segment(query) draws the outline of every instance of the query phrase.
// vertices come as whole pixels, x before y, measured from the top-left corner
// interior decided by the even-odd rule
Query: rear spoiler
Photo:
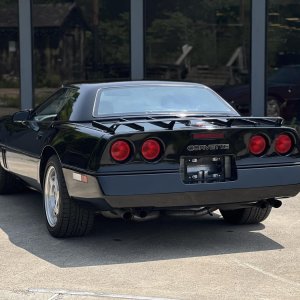
[[[134,121],[123,118],[116,121],[93,121],[92,124],[95,127],[114,135],[119,126],[126,126],[139,131],[144,131],[144,127],[139,124],[144,123],[150,123],[161,128],[169,130],[173,130],[176,123],[180,123],[189,126],[193,126],[192,121],[201,121],[209,123],[213,125],[221,126],[226,127],[241,126],[254,127],[264,126],[281,127],[283,123],[283,119],[279,117],[213,117],[197,117],[192,116],[182,118],[178,117],[168,118],[153,118],[149,117]],[[115,122],[112,126],[106,126],[105,122],[110,123]]]

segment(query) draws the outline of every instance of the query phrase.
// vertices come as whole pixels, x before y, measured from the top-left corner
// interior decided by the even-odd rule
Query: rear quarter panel
[[[72,124],[65,124],[57,126],[57,133],[53,139],[50,144],[52,148],[54,148],[58,155],[63,166],[87,171],[95,171],[95,160],[94,156],[95,152],[95,149],[101,149],[105,148],[107,141],[106,137],[104,133],[98,130],[89,127],[82,124],[70,123]]]

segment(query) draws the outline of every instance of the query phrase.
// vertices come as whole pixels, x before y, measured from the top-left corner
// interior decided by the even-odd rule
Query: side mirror
[[[21,111],[17,112],[13,115],[13,122],[20,123],[22,123],[28,120],[31,113],[30,109],[25,111]]]

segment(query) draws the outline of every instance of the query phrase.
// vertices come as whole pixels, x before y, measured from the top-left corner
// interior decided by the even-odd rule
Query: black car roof
[[[114,87],[129,86],[139,86],[144,85],[142,86],[149,85],[164,85],[185,86],[195,86],[207,88],[206,86],[198,83],[185,82],[165,81],[144,81],[140,80],[142,81],[129,81],[109,82],[82,82],[70,83],[63,86],[65,86],[88,87],[100,89],[98,88]]]

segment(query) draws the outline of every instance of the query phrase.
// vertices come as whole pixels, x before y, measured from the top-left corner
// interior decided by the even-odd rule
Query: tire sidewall
[[[43,203],[44,215],[46,222],[47,227],[49,231],[50,232],[55,234],[59,229],[61,227],[63,215],[63,209],[64,204],[62,200],[62,185],[64,181],[61,169],[60,164],[56,156],[52,156],[48,161],[45,170],[44,174],[43,187]],[[53,227],[49,224],[46,213],[45,189],[46,176],[48,171],[48,170],[51,166],[54,167],[57,175],[58,184],[59,188],[59,209],[57,217],[57,221],[55,225]]]

